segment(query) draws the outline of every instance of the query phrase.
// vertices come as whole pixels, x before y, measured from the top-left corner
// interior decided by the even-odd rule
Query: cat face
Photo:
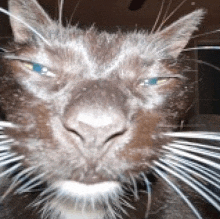
[[[46,182],[47,186],[59,191],[60,197],[75,200],[91,197],[95,200],[101,200],[103,196],[111,197],[120,193],[122,184],[130,180],[130,176],[138,177],[141,172],[151,171],[152,161],[161,156],[161,147],[171,140],[162,133],[175,129],[184,116],[191,103],[190,96],[193,90],[185,75],[178,58],[182,50],[186,45],[192,33],[196,29],[204,12],[200,9],[182,18],[162,31],[150,34],[139,32],[110,34],[105,32],[98,32],[94,27],[84,31],[76,27],[65,28],[51,20],[35,0],[10,0],[11,23],[14,36],[14,42],[10,53],[6,53],[1,61],[4,69],[0,76],[1,98],[1,104],[8,120],[15,124],[19,128],[4,130],[14,141],[11,147],[12,151],[25,156],[22,164],[25,168],[34,167],[37,175],[42,175],[42,181]],[[82,192],[86,188],[88,192]]]

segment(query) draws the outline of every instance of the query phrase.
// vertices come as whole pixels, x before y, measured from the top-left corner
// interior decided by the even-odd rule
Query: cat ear
[[[12,29],[14,36],[14,40],[17,42],[23,43],[28,41],[33,38],[34,35],[38,35],[39,37],[43,39],[42,32],[43,34],[43,30],[46,30],[46,26],[52,23],[52,21],[46,13],[41,7],[36,0],[9,0],[9,6],[10,20]]]
[[[190,38],[194,31],[198,29],[199,28],[197,28],[201,21],[205,13],[204,9],[199,9],[181,18],[157,34],[159,34],[159,42],[162,48],[162,50],[165,54],[174,58],[177,58],[186,45],[187,45]]]

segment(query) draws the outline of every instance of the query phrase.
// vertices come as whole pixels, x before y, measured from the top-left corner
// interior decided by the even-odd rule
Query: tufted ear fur
[[[10,17],[11,25],[14,36],[15,41],[21,43],[23,43],[29,41],[37,32],[40,36],[43,32],[43,30],[46,30],[46,26],[52,23],[52,21],[46,13],[41,7],[36,0],[9,0],[9,11],[11,15]]]
[[[163,30],[156,34],[155,40],[157,41],[157,46],[159,43],[160,50],[165,54],[171,57],[176,58],[177,58],[186,45],[187,45],[190,38],[194,31],[198,29],[197,27],[200,23],[205,13],[204,9],[199,9],[181,18]]]

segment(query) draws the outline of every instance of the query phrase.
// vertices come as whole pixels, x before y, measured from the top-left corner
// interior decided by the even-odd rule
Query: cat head
[[[7,120],[14,124],[17,128],[6,128],[5,133],[13,140],[10,150],[24,156],[22,163],[24,168],[34,167],[36,175],[42,175],[41,180],[64,196],[83,198],[92,195],[92,191],[85,194],[74,192],[78,189],[82,191],[85,185],[92,185],[96,188],[94,196],[99,197],[103,194],[107,196],[120,188],[123,183],[145,171],[151,171],[152,161],[161,156],[161,146],[170,141],[163,133],[175,129],[190,105],[191,85],[185,76],[178,59],[182,51],[200,22],[204,14],[204,10],[197,10],[181,18],[163,30],[150,33],[137,31],[128,33],[119,32],[112,34],[105,32],[100,32],[93,28],[82,30],[75,26],[66,28],[59,23],[52,21],[49,17],[35,0],[9,0],[9,11],[14,40],[9,49],[1,59],[2,71],[0,77],[0,85],[1,105]]]

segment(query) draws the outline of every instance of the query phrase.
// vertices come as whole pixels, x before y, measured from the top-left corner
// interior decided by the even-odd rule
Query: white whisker
[[[167,16],[165,20],[164,19],[158,28],[157,31],[160,31],[164,24],[175,14],[178,9],[179,11],[179,8],[188,0],[183,0],[171,13]]]
[[[153,27],[152,28],[150,33],[151,35],[154,31],[158,23],[162,13],[165,1],[166,0],[162,0],[161,6],[158,14]]]
[[[21,160],[25,158],[25,156],[21,155],[23,156],[16,157],[9,160],[3,161],[0,162],[0,167],[13,163]]]
[[[191,154],[178,149],[171,148],[164,146],[162,147],[164,148],[174,153],[174,154],[178,154],[178,155],[192,159],[208,165],[220,170],[220,164],[217,163],[203,158],[198,156],[194,155]]]
[[[148,200],[146,213],[145,214],[145,219],[146,219],[148,218],[151,206],[152,195],[151,192],[151,185],[149,181],[144,173],[141,173],[142,177],[143,176],[147,189]]]
[[[30,204],[31,206],[36,207],[40,206],[41,204],[46,202],[47,200],[52,199],[55,195],[55,193],[50,193],[52,194],[49,194],[45,197],[44,198],[38,197],[38,199],[34,201],[34,202]]]
[[[164,162],[165,163],[169,163],[174,165],[188,172],[188,173],[193,174],[193,175],[198,177],[209,183],[213,185],[217,188],[220,189],[220,185],[214,182],[208,178],[201,174],[187,167],[185,167],[187,166],[183,164],[185,163],[180,164],[180,163],[177,162],[179,161],[172,161],[168,159],[165,159],[161,158],[160,160]]]
[[[4,200],[6,196],[7,198],[8,194],[12,192],[16,187],[17,186],[23,182],[18,180],[20,179],[18,178],[22,177],[26,177],[25,176],[27,177],[26,172],[27,174],[29,171],[33,171],[32,168],[28,168],[20,172],[18,173],[20,174],[16,174],[12,183],[9,187],[4,193],[1,198],[1,200]]]
[[[59,9],[59,27],[60,31],[61,41],[61,43],[63,38],[62,23],[63,10],[64,4],[64,0],[60,0]]]
[[[220,134],[216,132],[204,132],[196,131],[192,132],[188,131],[190,132],[171,132],[163,133],[164,135],[173,137],[186,138],[204,139],[211,140],[218,140],[219,142],[220,138]]]
[[[28,168],[23,170],[17,174],[16,175],[14,178],[13,183],[14,183],[18,181],[19,181],[20,178],[24,177],[28,177],[34,173],[36,169],[36,167],[30,167]]]
[[[197,210],[192,204],[189,200],[177,186],[172,183],[164,173],[157,168],[155,167],[153,167],[154,171],[171,187],[176,193],[180,195],[180,196],[185,202],[189,207],[198,219],[203,219]]]
[[[0,47],[0,50],[4,51],[0,53],[8,52],[8,50],[7,50],[2,47]],[[6,38],[11,38],[9,37],[1,37],[1,39]]]
[[[22,20],[6,10],[0,7],[0,12],[1,12],[9,16],[10,17],[11,17],[18,21],[24,25],[28,28],[40,38],[45,43],[49,46],[50,46],[49,40],[48,42],[39,32],[38,32],[32,27],[28,24]],[[1,122],[0,124],[1,126]]]
[[[20,163],[19,163],[15,165],[5,171],[0,174],[0,178],[4,176],[9,175],[19,168],[20,167],[23,165]]]
[[[14,189],[20,184],[22,183],[22,178],[20,181],[20,178],[25,177],[29,177],[32,173],[33,175],[33,173],[35,169],[35,167],[30,167],[28,168],[23,170],[17,174],[16,175],[13,180],[13,181],[10,186],[6,191],[3,196],[3,199]]]
[[[188,48],[181,50],[184,52],[185,51],[200,50],[220,50],[220,46],[200,46],[198,47]]]
[[[43,176],[45,176],[45,173],[41,173],[43,174],[37,175],[37,176],[30,180],[26,183],[17,189],[15,194],[20,194],[24,192],[22,191],[26,191],[30,185],[31,186],[34,182],[41,180],[42,180]]]
[[[48,187],[48,188],[41,192],[39,196],[40,197],[46,196],[51,193],[55,193],[56,190],[52,187]]]
[[[108,202],[108,200],[106,200],[107,207],[108,209],[108,214],[107,212],[108,216],[111,215],[110,219],[111,218],[116,219],[116,214],[118,216],[120,215],[115,212],[115,211]]]
[[[0,157],[3,157],[13,153],[10,152],[8,151],[6,152],[2,152],[0,153]],[[15,153],[14,152],[14,154],[15,154]]]
[[[114,199],[113,201],[112,199],[112,202],[114,205],[115,206],[120,210],[126,215],[129,216],[128,212],[122,207],[119,200],[118,199]]]
[[[25,189],[20,192],[20,194],[23,193],[27,193],[32,192],[32,189],[34,189],[33,193],[34,192],[35,192],[37,191],[33,188],[37,188],[35,187],[39,186],[43,184],[43,181],[37,181],[37,182]]]
[[[0,140],[0,147],[3,147],[1,145],[6,145],[10,144],[14,142],[14,140],[10,139],[9,140],[1,141]]]
[[[206,62],[202,60],[196,59],[185,59],[183,60],[193,61],[200,64],[203,64],[217,70],[218,71],[220,71],[220,68],[210,63]]]
[[[167,145],[167,147],[180,149],[181,150],[192,152],[203,155],[206,155],[208,157],[212,157],[218,159],[220,159],[220,153],[211,152],[210,150],[207,150],[194,147],[190,146],[186,146],[178,144],[171,143]]]
[[[162,20],[163,23],[164,21],[165,20],[169,10],[172,3],[172,0],[169,0],[169,2],[163,17]]]
[[[0,146],[0,153],[2,153],[2,151],[6,151],[10,150],[10,146]]]
[[[8,139],[10,137],[7,135],[0,135],[0,139]]]
[[[197,185],[208,193],[205,194],[209,193],[212,196],[217,200],[220,202],[220,197],[218,196],[209,189],[204,186],[204,185],[194,178],[192,177],[184,171],[183,171],[179,168],[173,163],[169,162],[165,162],[165,164],[169,165],[171,167],[187,178],[192,182]],[[220,205],[214,200],[210,197],[213,202],[211,204],[214,206],[220,211]],[[207,200],[209,200],[208,198]]]
[[[192,177],[186,175],[189,175],[185,173],[178,168],[174,166],[167,163],[165,163],[175,169],[179,169],[178,170],[181,174],[173,170],[159,162],[155,161],[154,160],[154,164],[159,167],[168,172],[179,179],[186,183],[186,184],[192,188],[196,191],[210,203],[218,210],[220,211],[220,205],[209,195],[196,185],[197,184],[198,184],[205,190],[210,193],[214,196],[216,195],[211,192],[211,191],[205,188],[202,184],[197,181],[196,182],[193,178],[193,182],[189,180],[190,178],[192,181]],[[187,179],[188,177],[189,179]],[[183,177],[184,176],[186,177]]]
[[[217,147],[203,144],[192,142],[186,141],[174,140],[176,141],[172,141],[175,143],[184,145],[193,146],[204,148],[214,150],[220,150],[220,147]]]
[[[121,212],[124,212],[122,213],[129,217],[129,213],[119,204],[114,206],[118,206],[117,207]],[[123,219],[121,215],[118,214],[117,216]]]
[[[5,146],[10,146],[13,141],[11,138],[8,138],[4,140],[1,139],[0,142],[0,148],[4,147]],[[0,135],[2,135],[1,133]]]
[[[60,7],[59,12],[59,22],[60,26],[62,26],[62,22],[63,10],[64,4],[64,0],[60,0],[60,2],[59,9]]]
[[[48,219],[52,217],[50,217],[51,215],[50,216],[51,212],[52,210],[54,215],[55,213],[54,209],[55,210],[58,206],[53,206],[53,207],[52,209],[50,205],[46,203],[45,205],[44,203],[44,205],[41,209],[40,211],[42,216],[41,217],[41,218],[46,219]],[[51,218],[53,219],[61,218],[57,216],[57,217]]]
[[[73,11],[69,21],[69,25],[71,25],[72,20],[78,8],[80,3],[82,0],[78,0],[77,4],[75,6],[74,11]]]
[[[220,32],[220,29],[217,30],[208,32],[207,33],[199,34],[192,36],[191,39],[194,39],[199,37],[208,35]]]
[[[197,172],[201,172],[202,174],[207,176],[218,183],[220,180],[220,175],[218,174],[214,171],[210,170],[210,169],[203,166],[197,163],[190,161],[186,159],[181,159],[181,157],[176,156],[172,154],[166,154],[166,157],[168,157],[168,159],[171,159],[181,163],[184,165],[186,165],[196,170]]]
[[[10,122],[2,121],[0,121],[0,127],[5,128],[3,127],[9,128],[7,127],[12,128],[17,128],[17,126]],[[1,9],[1,8],[0,7],[0,9]]]
[[[136,208],[129,203],[123,198],[120,199],[120,200],[123,205],[131,209],[136,210]]]
[[[133,192],[134,196],[137,201],[139,198],[138,194],[138,190],[136,181],[132,175],[130,175],[131,181],[132,179],[133,189],[134,187]]]
[[[14,153],[9,153],[7,152],[0,155],[0,166],[2,163],[2,161],[7,160],[9,158],[14,157],[18,154]]]

